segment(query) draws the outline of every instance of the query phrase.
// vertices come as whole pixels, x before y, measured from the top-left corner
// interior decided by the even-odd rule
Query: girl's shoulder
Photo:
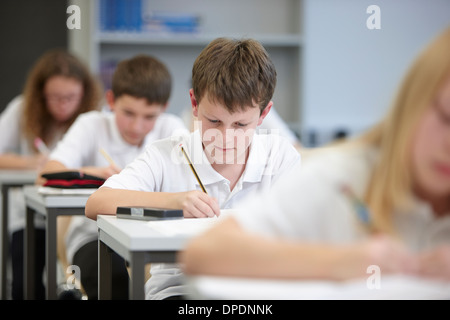
[[[364,145],[358,145],[332,146],[329,147],[319,148],[302,152],[302,171],[310,171],[338,179],[344,179],[349,177],[362,176],[369,176],[372,171],[377,158],[378,158],[378,150],[373,147]]]

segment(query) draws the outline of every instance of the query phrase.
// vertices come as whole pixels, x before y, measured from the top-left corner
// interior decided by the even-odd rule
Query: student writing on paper
[[[345,143],[314,151],[293,173],[279,181],[270,192],[244,201],[233,215],[192,240],[179,258],[188,274],[213,274],[254,277],[346,280],[354,278],[368,278],[372,273],[370,266],[378,267],[382,276],[391,273],[415,275],[450,281],[450,28],[448,28],[426,47],[411,66],[400,87],[391,109],[381,122],[365,133]]]
[[[106,91],[106,99],[113,112],[91,112],[80,116],[52,153],[49,161],[41,173],[65,170],[79,170],[85,173],[105,178],[117,173],[142,152],[147,144],[158,139],[169,137],[176,132],[188,132],[181,118],[166,112],[172,88],[172,79],[168,69],[162,62],[152,56],[139,55],[120,62],[115,70],[112,81],[112,90]],[[68,230],[64,238],[67,250],[66,255],[67,263],[79,265],[81,273],[81,283],[90,301],[98,298],[97,229],[96,222],[83,216],[74,216],[70,218],[70,225],[60,227]],[[128,299],[128,275],[123,261],[118,255],[114,255],[113,299]]]
[[[288,140],[276,135],[259,135],[254,133],[270,110],[273,103],[272,98],[276,83],[276,70],[266,51],[259,42],[252,39],[233,40],[225,38],[219,38],[212,41],[199,55],[193,65],[192,74],[193,88],[189,91],[193,115],[198,118],[195,132],[157,141],[149,145],[141,155],[117,175],[110,177],[103,186],[91,195],[86,204],[86,215],[95,220],[98,214],[115,214],[117,206],[141,206],[183,209],[184,217],[215,217],[220,215],[220,209],[232,208],[238,201],[251,196],[259,190],[267,189],[280,177],[300,161],[300,155]],[[146,299],[178,299],[186,294],[183,284],[183,274],[177,264],[151,264],[151,278],[146,282]],[[181,144],[188,155],[199,178],[195,176],[179,145]],[[199,180],[204,186],[206,192],[202,191]]]
[[[0,116],[0,169],[40,169],[46,163],[48,155],[40,152],[34,142],[37,138],[51,150],[78,116],[82,113],[100,108],[101,91],[99,84],[89,70],[78,58],[62,49],[54,49],[43,54],[35,63],[29,73],[22,94],[11,101]],[[12,234],[11,241],[11,249],[13,270],[12,299],[23,299],[23,233],[25,225],[25,203],[21,188],[14,188],[10,193],[9,230]],[[36,257],[37,279],[41,279],[45,256],[45,235],[43,219],[37,217],[36,226]],[[35,295],[37,299],[45,299],[45,290],[42,282],[38,280]]]

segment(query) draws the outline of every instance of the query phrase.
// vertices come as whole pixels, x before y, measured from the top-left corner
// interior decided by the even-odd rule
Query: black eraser
[[[156,208],[146,207],[117,207],[116,214],[118,218],[134,219],[141,220],[156,220],[179,219],[183,219],[183,210],[179,209]]]

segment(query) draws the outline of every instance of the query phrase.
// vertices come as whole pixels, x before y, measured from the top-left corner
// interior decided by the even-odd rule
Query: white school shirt
[[[0,116],[0,154],[9,153],[13,153],[21,155],[32,155],[34,152],[23,135],[23,125],[22,123],[24,110],[23,99],[22,95],[19,95],[10,102]],[[8,229],[11,233],[25,228],[25,214],[26,210],[25,201],[22,188],[10,188],[8,198],[9,203],[8,222]],[[35,215],[35,228],[45,228],[45,221],[42,215]],[[55,133],[53,142],[47,143],[47,147],[52,150],[58,140],[62,137],[63,133]]]
[[[86,166],[109,166],[108,162],[98,150],[102,147],[120,167],[123,168],[143,151],[146,144],[159,139],[167,137],[176,132],[188,132],[181,118],[171,114],[164,113],[159,116],[156,121],[153,130],[147,134],[141,147],[128,144],[122,137],[117,127],[114,112],[109,112],[91,111],[79,116],[51,154],[49,159],[59,161],[67,167],[76,169]],[[98,235],[96,221],[90,219],[84,216],[72,216],[65,240],[67,249],[66,253],[68,261],[71,262],[75,253],[82,246],[89,242],[97,240]]]
[[[302,161],[302,166],[295,168],[289,176],[284,177],[274,185],[269,196],[268,194],[250,199],[241,203],[239,208],[235,210],[234,217],[242,227],[249,231],[267,236],[280,237],[301,241],[331,243],[335,244],[355,242],[367,238],[368,234],[350,201],[339,188],[344,185],[350,186],[358,197],[362,199],[379,153],[374,149],[366,147],[351,150],[347,149],[338,151],[325,151]],[[450,243],[450,216],[439,218],[434,217],[431,207],[426,203],[417,199],[411,199],[412,207],[408,210],[399,210],[393,213],[394,226],[398,232],[399,238],[412,250],[419,250],[435,246],[440,243]]]
[[[232,191],[230,191],[230,182],[211,167],[203,150],[200,134],[197,130],[188,135],[168,138],[153,143],[146,148],[145,152],[118,174],[114,175],[107,180],[102,187],[143,191],[166,192],[183,192],[191,190],[201,190],[200,186],[183,155],[179,146],[182,142],[185,149],[191,159],[198,174],[208,194],[217,199],[221,209],[231,209],[241,200],[269,188],[280,177],[300,162],[300,155],[286,138],[275,135],[254,135],[250,148],[250,152],[245,170]],[[145,283],[146,293],[146,299],[164,299],[171,296],[187,294],[181,269],[175,264],[165,264],[151,263],[151,278]]]

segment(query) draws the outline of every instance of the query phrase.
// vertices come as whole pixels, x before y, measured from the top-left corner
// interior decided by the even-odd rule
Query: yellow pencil
[[[180,146],[180,147],[187,161],[199,184],[204,193],[208,194],[207,193],[207,192],[197,173],[188,155],[184,149],[184,148],[181,143]]]
[[[114,161],[108,153],[102,148],[99,149],[100,152],[108,162],[111,165],[117,167],[116,163]]]

